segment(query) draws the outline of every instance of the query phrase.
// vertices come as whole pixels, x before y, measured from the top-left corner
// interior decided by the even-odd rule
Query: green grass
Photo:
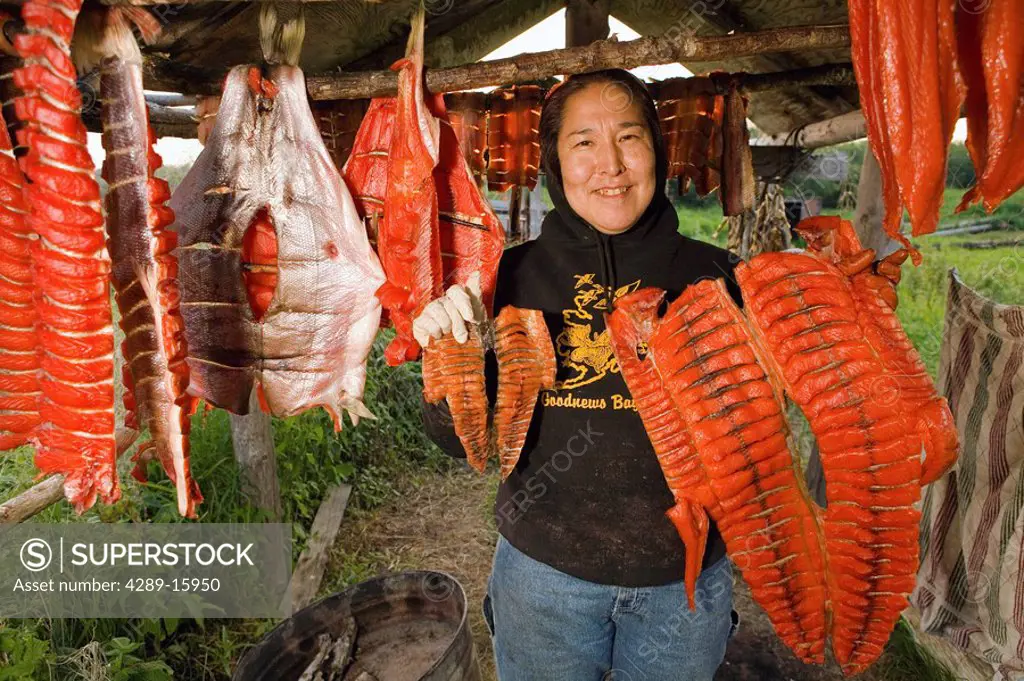
[[[897,623],[886,649],[886,653],[878,660],[878,670],[887,681],[957,681],[958,677],[917,642],[913,628],[907,621],[901,618]]]

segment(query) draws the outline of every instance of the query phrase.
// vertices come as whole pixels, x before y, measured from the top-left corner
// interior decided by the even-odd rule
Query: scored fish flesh
[[[42,472],[65,474],[64,493],[79,513],[90,508],[98,498],[107,504],[116,502],[121,494],[115,465],[114,344],[109,284],[110,268],[99,188],[86,144],[86,129],[81,119],[82,99],[76,84],[76,71],[70,56],[70,44],[81,0],[33,0],[23,5],[22,16],[27,31],[14,39],[25,65],[14,71],[13,81],[26,95],[16,100],[15,112],[24,125],[18,132],[18,143],[29,151],[20,161],[27,180],[28,226],[39,238],[31,247],[40,360],[40,426],[37,431],[36,465]]]

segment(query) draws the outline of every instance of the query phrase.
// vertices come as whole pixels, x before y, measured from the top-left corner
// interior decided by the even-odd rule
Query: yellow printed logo
[[[612,350],[607,330],[595,331],[592,325],[596,315],[603,315],[607,310],[606,288],[595,281],[596,275],[589,273],[575,276],[574,308],[562,310],[564,329],[556,339],[556,349],[561,365],[566,371],[566,378],[556,383],[555,390],[570,390],[595,382],[609,373],[618,373],[619,369]],[[640,287],[640,280],[615,289],[614,299],[635,291]]]

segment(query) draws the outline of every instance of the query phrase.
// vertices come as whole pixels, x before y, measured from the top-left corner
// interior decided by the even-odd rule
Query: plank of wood
[[[511,58],[460,65],[452,68],[426,70],[426,88],[434,93],[464,90],[500,84],[538,81],[554,75],[579,73],[608,68],[630,68],[677,62],[702,62],[734,57],[819,49],[841,49],[849,46],[849,32],[845,24],[777,29],[721,36],[701,37],[689,35],[674,35],[620,42],[598,41],[587,46],[523,54]],[[313,76],[307,78],[307,89],[313,99],[340,99],[396,96],[398,73],[388,70]]]
[[[291,607],[293,612],[300,610],[310,604],[315,598],[320,586],[327,563],[329,551],[336,539],[352,490],[350,485],[342,484],[331,488],[318,510],[311,527],[309,544],[300,556],[290,582]]]

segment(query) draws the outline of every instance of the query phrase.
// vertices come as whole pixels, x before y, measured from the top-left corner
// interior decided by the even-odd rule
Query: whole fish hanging
[[[260,12],[261,36],[267,64],[237,66],[228,74],[217,118],[206,147],[171,199],[179,240],[178,255],[191,377],[190,393],[238,414],[248,413],[253,389],[265,409],[278,416],[294,415],[319,404],[332,415],[336,429],[342,427],[342,413],[347,411],[354,422],[371,415],[362,402],[367,357],[380,321],[380,304],[374,293],[386,280],[352,199],[323,142],[308,104],[303,72],[296,66],[304,32],[301,17],[278,27],[275,13],[267,6]]]

